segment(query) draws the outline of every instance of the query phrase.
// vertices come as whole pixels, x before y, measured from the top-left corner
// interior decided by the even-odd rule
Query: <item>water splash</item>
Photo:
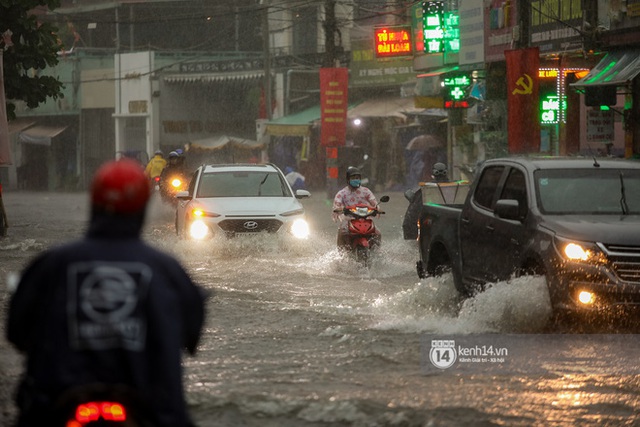
[[[513,333],[543,331],[552,313],[550,301],[545,279],[538,276],[527,276],[490,284],[485,291],[463,301],[453,284],[453,279],[450,274],[437,277],[429,277],[418,283],[412,288],[388,297],[381,297],[374,302],[371,308],[377,319],[374,328],[384,330],[398,330],[404,332],[421,332],[454,333],[509,332]]]

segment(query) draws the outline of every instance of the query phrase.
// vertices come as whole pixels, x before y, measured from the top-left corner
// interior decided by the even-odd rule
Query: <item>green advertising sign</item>
[[[422,4],[423,12],[422,16],[424,48],[424,53],[454,53],[460,51],[460,41],[459,18],[458,11],[453,2],[435,1],[424,1]]]

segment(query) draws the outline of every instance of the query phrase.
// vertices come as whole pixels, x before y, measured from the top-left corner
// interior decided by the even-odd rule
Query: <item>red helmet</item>
[[[101,166],[96,173],[93,180],[91,194],[91,199],[93,206],[105,211],[118,214],[131,214],[138,213],[143,211],[150,196],[150,190],[149,183],[140,164],[134,160],[125,158],[117,161],[111,161]]]

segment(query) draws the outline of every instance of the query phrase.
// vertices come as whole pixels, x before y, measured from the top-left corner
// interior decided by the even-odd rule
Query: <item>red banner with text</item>
[[[505,51],[507,78],[508,124],[508,150],[510,154],[538,153],[540,149],[540,123],[539,100],[539,81],[538,77],[539,65],[539,48],[531,48]]]
[[[327,147],[344,146],[346,138],[346,133],[348,93],[348,68],[320,68],[320,94],[321,116],[321,145]]]

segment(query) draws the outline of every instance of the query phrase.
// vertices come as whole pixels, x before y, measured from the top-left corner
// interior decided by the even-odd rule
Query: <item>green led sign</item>
[[[440,1],[430,1],[428,2],[423,2],[423,28],[424,50],[427,53],[439,53],[444,51],[444,3]]]
[[[459,16],[457,10],[446,10],[444,1],[426,1],[422,3],[423,11],[422,21],[423,27],[424,53],[458,52],[460,48]]]
[[[542,124],[555,124],[559,122],[560,107],[560,103],[559,96],[554,94],[549,94],[542,98],[541,99],[541,107],[540,105],[541,120],[540,120]]]
[[[445,108],[467,108],[470,106],[467,97],[468,90],[472,83],[471,79],[468,75],[462,74],[451,75],[444,78],[442,82],[443,86],[443,96]]]
[[[444,18],[445,25],[444,30],[444,35],[445,51],[450,52],[458,52],[460,49],[460,40],[459,19],[458,10],[454,11],[450,11],[445,13]]]

